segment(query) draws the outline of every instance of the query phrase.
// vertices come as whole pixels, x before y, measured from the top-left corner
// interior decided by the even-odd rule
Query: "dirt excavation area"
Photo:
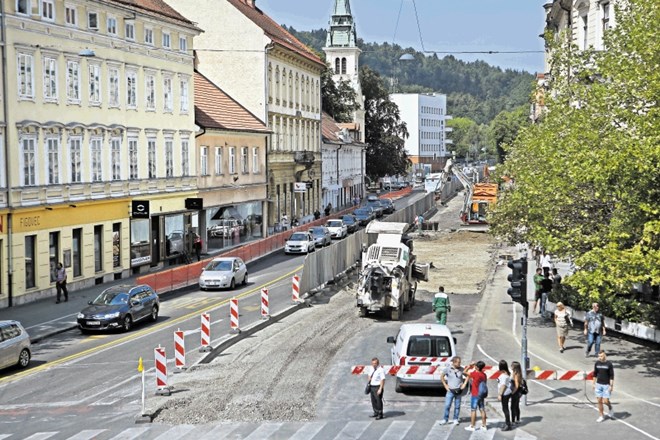
[[[173,424],[199,424],[216,422],[305,421],[314,419],[323,377],[328,373],[328,366],[341,361],[335,357],[344,344],[375,323],[372,319],[358,319],[354,298],[356,275],[354,271],[342,283],[323,290],[310,299],[312,305],[236,344],[209,364],[198,367],[193,371],[177,376],[174,385],[177,392],[166,400],[155,421]],[[438,285],[444,285],[447,292],[474,294],[479,292],[492,266],[496,252],[495,242],[487,234],[457,231],[453,232],[450,223],[447,228],[436,232],[426,232],[420,237],[415,237],[414,250],[421,262],[433,262],[430,281],[418,285],[418,297],[430,300]],[[458,218],[457,208],[462,202],[458,196],[436,214],[437,219]]]

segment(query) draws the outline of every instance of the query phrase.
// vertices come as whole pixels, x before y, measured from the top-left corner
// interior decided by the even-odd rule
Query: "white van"
[[[446,366],[450,365],[451,360],[456,354],[456,341],[446,325],[436,324],[403,324],[396,337],[388,337],[386,342],[394,344],[391,349],[392,365],[409,366],[439,366],[433,374],[406,374],[405,368],[397,373],[395,391],[400,392],[407,388],[442,388],[441,375]]]

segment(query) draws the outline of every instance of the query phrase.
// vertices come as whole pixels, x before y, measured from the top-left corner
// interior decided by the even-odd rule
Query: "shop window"
[[[113,268],[121,267],[121,223],[114,223],[113,226]]]
[[[57,272],[57,265],[59,262],[59,232],[50,232],[49,235],[49,253],[50,275],[50,279],[51,283],[56,282]]]
[[[73,259],[72,263],[73,267],[73,276],[78,277],[82,275],[82,228],[75,228],[72,232],[72,253]]]
[[[151,256],[150,252],[151,248],[150,243],[150,223],[148,219],[138,219],[134,220],[131,220],[131,229],[130,233],[131,237],[131,266],[137,266],[151,261]]]
[[[36,241],[36,235],[25,236],[25,285],[26,289],[33,288],[35,287],[35,280],[36,278],[35,273]]]
[[[94,228],[94,263],[96,272],[101,272],[103,269],[103,225],[95,225]]]

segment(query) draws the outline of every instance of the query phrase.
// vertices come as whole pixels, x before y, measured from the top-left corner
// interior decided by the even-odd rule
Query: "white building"
[[[446,126],[446,121],[452,118],[446,112],[446,94],[413,94],[397,93],[390,95],[390,99],[399,106],[401,120],[406,123],[409,135],[405,142],[405,149],[413,164],[413,172],[425,174],[432,172],[439,172],[444,166],[446,157],[450,156],[446,148],[452,141],[447,138],[447,134],[452,129]]]

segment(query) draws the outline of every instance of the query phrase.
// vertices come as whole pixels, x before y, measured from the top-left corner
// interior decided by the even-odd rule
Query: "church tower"
[[[357,95],[356,99],[361,108],[354,113],[354,121],[356,125],[356,129],[361,134],[355,140],[362,142],[365,140],[364,128],[365,117],[364,100],[359,79],[359,56],[361,51],[357,46],[356,29],[350,6],[350,0],[334,0],[334,6],[328,30],[326,44],[323,49],[327,60],[334,73],[333,78],[336,84],[342,81],[348,81],[353,87]]]

